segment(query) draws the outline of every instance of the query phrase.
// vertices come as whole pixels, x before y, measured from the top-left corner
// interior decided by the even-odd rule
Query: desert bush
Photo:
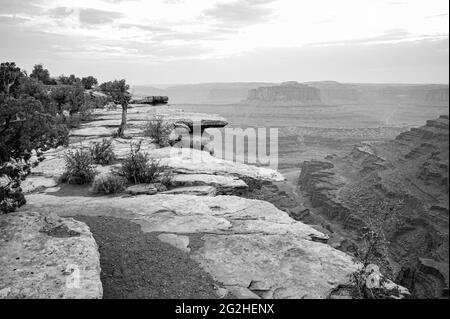
[[[108,102],[107,97],[99,96],[91,96],[92,106],[92,108],[97,109],[104,109],[108,104]]]
[[[91,192],[95,194],[100,194],[104,195],[113,194],[119,193],[125,189],[127,184],[127,180],[123,177],[116,174],[106,174],[95,177],[91,190]]]
[[[164,121],[163,117],[159,116],[155,116],[154,118],[148,121],[145,127],[144,132],[144,136],[152,138],[154,142],[160,146],[160,147],[164,147],[169,146],[169,136],[172,130],[172,125],[169,123]]]
[[[124,177],[131,183],[137,184],[142,183],[151,183],[155,181],[161,173],[165,170],[164,166],[160,164],[160,162],[149,157],[149,155],[140,151],[141,145],[141,141],[140,143],[133,145],[132,143],[130,153],[127,158],[123,161],[121,169],[120,174]]]
[[[91,145],[90,149],[90,153],[94,163],[97,164],[104,165],[111,164],[116,158],[115,154],[114,154],[112,145],[112,141],[113,140],[104,138],[101,142],[96,142]]]
[[[34,78],[42,82],[43,84],[48,85],[55,85],[56,81],[50,77],[50,74],[48,70],[44,68],[42,64],[38,64],[36,65],[35,65],[30,75],[30,78]]]
[[[382,280],[375,285],[370,280],[373,274],[373,269],[382,266],[385,274],[390,272],[389,263],[387,259],[389,242],[387,235],[389,229],[395,227],[398,221],[398,211],[402,208],[404,204],[402,200],[396,201],[384,200],[373,205],[373,207],[369,207],[366,222],[367,227],[363,229],[360,242],[355,253],[355,262],[363,266],[349,275],[349,283],[347,286],[353,299],[381,299],[392,298],[392,296],[399,296],[399,292],[396,288],[388,290],[384,287],[383,283],[387,282],[390,276],[383,276]]]
[[[59,83],[65,85],[81,85],[81,79],[72,74],[70,76],[60,75],[58,79]]]
[[[61,179],[61,182],[66,182],[70,184],[87,184],[92,182],[96,174],[95,169],[93,165],[93,160],[90,154],[90,152],[82,148],[75,151],[68,151],[65,155],[66,166],[66,170]]]
[[[173,173],[171,170],[165,170],[164,172],[160,174],[159,181],[159,182],[167,188],[169,188],[171,185],[172,187]]]
[[[83,83],[84,88],[88,90],[91,89],[98,84],[98,80],[95,77],[91,76],[87,76],[89,77],[83,77],[81,80],[82,85]]]
[[[91,120],[93,110],[96,106],[95,98],[88,93],[85,92],[84,88],[80,85],[57,85],[52,88],[50,92],[50,96],[56,108],[56,112],[63,118],[69,128],[78,127],[81,122]],[[70,118],[66,119],[65,111],[69,113]]]
[[[78,114],[74,114],[65,118],[65,123],[68,129],[74,129],[79,128],[82,122],[81,116]]]

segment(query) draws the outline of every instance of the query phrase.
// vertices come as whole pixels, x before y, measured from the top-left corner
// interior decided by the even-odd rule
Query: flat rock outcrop
[[[134,135],[136,129],[143,129],[148,121],[152,119],[156,116],[160,116],[167,122],[172,123],[176,126],[183,126],[188,128],[192,131],[194,125],[201,126],[202,130],[209,128],[221,128],[227,126],[228,124],[227,120],[219,115],[213,114],[186,112],[180,109],[170,109],[158,107],[153,107],[135,105],[127,111],[127,131],[131,130],[132,135]],[[117,128],[120,124],[121,114],[121,110],[113,110],[109,111],[101,110],[96,110],[93,114],[96,120],[82,125],[82,128],[87,128],[92,129],[94,133],[98,132],[93,130],[96,126],[99,134],[106,133],[106,129]],[[80,135],[79,130],[75,130],[70,134],[75,135]],[[87,131],[80,131],[85,135]],[[95,135],[97,134],[91,134],[91,137]],[[129,131],[126,135],[130,135]]]
[[[368,224],[370,215],[379,203],[401,202],[403,206],[395,212],[397,220],[394,226],[387,234],[390,242],[388,258],[392,272],[398,275],[398,282],[406,284],[418,297],[441,297],[448,291],[448,273],[439,275],[435,272],[422,270],[430,269],[422,266],[420,259],[432,260],[436,263],[448,265],[448,163],[449,119],[446,115],[437,119],[427,121],[426,125],[401,134],[394,140],[388,142],[358,145],[345,157],[330,157],[325,161],[310,161],[302,163],[302,169],[299,179],[300,190],[310,198],[312,207],[317,208],[322,215],[339,228],[344,228],[349,238],[358,242],[358,237]]]
[[[233,196],[219,196],[213,197],[182,195],[146,195],[129,198],[108,198],[98,197],[92,198],[73,196],[60,197],[49,194],[33,194],[28,196],[27,208],[47,212],[57,211],[62,216],[80,215],[95,216],[109,216],[125,218],[139,224],[144,232],[153,232],[173,234],[162,238],[167,242],[173,242],[174,246],[187,250],[186,237],[177,238],[191,234],[200,234],[204,244],[196,250],[191,250],[191,256],[214,278],[232,291],[241,291],[243,297],[251,293],[264,298],[325,298],[329,292],[339,284],[347,281],[347,275],[358,268],[350,256],[314,239],[328,237],[313,228],[290,218],[287,213],[279,210],[270,203]],[[59,210],[63,204],[64,210]]]
[[[270,181],[283,181],[285,178],[279,172],[269,168],[247,165],[242,163],[229,161],[214,157],[207,152],[194,149],[178,148],[168,148],[164,149],[158,149],[148,153],[156,158],[161,158],[161,163],[162,163],[172,168],[179,173],[192,174],[200,174],[219,175],[243,177],[249,177],[254,179]]]
[[[49,214],[28,210],[0,216],[0,298],[16,299],[29,298],[57,299],[62,298],[102,298],[102,284],[100,280],[100,265],[98,247],[88,227],[84,223],[68,218],[58,217],[55,213]]]
[[[235,194],[244,191],[248,189],[248,185],[242,180],[236,177],[231,176],[227,176],[204,174],[177,174],[172,177],[172,184],[175,186],[201,186],[208,185],[213,186],[217,189],[217,193],[221,195],[231,194]]]

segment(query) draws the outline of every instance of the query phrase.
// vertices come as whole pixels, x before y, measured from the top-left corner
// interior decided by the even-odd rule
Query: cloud
[[[170,4],[180,4],[185,2],[185,0],[166,0],[162,2],[165,2],[163,3]]]
[[[122,18],[124,15],[119,12],[109,11],[94,9],[88,8],[90,9],[81,9],[79,13],[79,19],[82,24],[93,25],[98,25],[111,23],[118,19]]]
[[[228,27],[236,27],[256,24],[268,21],[273,14],[272,10],[265,6],[269,3],[274,1],[272,0],[238,0],[230,3],[219,3],[203,12],[204,16],[211,18],[217,21],[221,24]]]
[[[116,65],[124,66],[122,76],[145,82],[148,74],[136,75],[149,65],[159,65],[155,70],[155,81],[164,75],[169,81],[246,80],[272,80],[277,77],[295,78],[295,74],[305,74],[305,80],[310,80],[317,76],[338,78],[339,74],[357,79],[379,80],[383,77],[395,79],[398,70],[399,80],[407,78],[418,79],[422,71],[425,79],[433,79],[433,71],[438,77],[445,72],[443,66],[448,66],[448,7],[438,1],[429,3],[400,0],[371,1],[349,0],[347,7],[333,0],[304,1],[266,0],[201,0],[196,1],[176,0],[98,0],[94,1],[56,0],[0,0],[0,35],[5,44],[1,49],[2,58],[14,60],[27,67],[40,62],[56,67],[55,72],[92,72],[115,77]],[[133,72],[124,65],[136,65]],[[432,64],[427,72],[426,60]]]
[[[75,10],[74,8],[62,7],[57,7],[49,10],[48,13],[51,17],[60,18],[64,18],[68,16],[69,16],[75,12]]]
[[[155,32],[162,33],[167,33],[172,31],[170,28],[152,25],[136,24],[121,24],[120,23],[119,28],[126,29],[135,29],[152,32],[157,33]]]
[[[46,12],[50,17],[61,21],[68,17],[73,16],[83,25],[91,26],[98,25],[102,25],[112,23],[116,20],[124,17],[123,13],[111,11],[101,10],[90,8],[66,7],[56,7],[51,9]]]
[[[427,16],[426,18],[444,18],[449,16],[449,13],[445,13],[443,14],[439,14]]]
[[[30,19],[18,17],[0,16],[0,25],[15,25],[23,23],[30,20]]]
[[[138,0],[105,0],[106,2],[113,3],[120,3],[127,2],[140,1]]]
[[[393,29],[385,30],[384,34],[378,36],[368,37],[342,41],[333,41],[320,43],[316,43],[313,45],[325,46],[348,45],[366,45],[371,44],[394,43],[409,42],[413,41],[430,40],[434,39],[439,40],[447,38],[448,40],[448,35],[441,34],[425,35],[416,35],[411,33],[404,29],[399,28]]]
[[[43,11],[42,5],[44,1],[40,0],[0,0],[0,14],[35,14]]]

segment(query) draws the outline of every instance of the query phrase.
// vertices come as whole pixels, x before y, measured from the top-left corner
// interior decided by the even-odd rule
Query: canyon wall
[[[353,244],[340,248],[351,250],[360,243],[360,237],[364,231],[369,228],[372,220],[384,212],[379,203],[403,203],[394,212],[394,220],[385,231],[389,241],[386,267],[397,278],[397,282],[406,286],[418,297],[448,297],[448,269],[449,253],[448,240],[449,224],[448,185],[449,145],[449,116],[442,116],[437,119],[427,121],[426,125],[401,134],[394,140],[383,143],[357,145],[349,155],[341,157],[331,156],[322,161],[311,161],[303,162],[299,182],[299,188],[310,200],[311,209],[315,209],[328,221],[328,228],[341,230]]]

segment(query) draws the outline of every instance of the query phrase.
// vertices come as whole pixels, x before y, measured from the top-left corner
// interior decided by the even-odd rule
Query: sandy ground
[[[143,233],[138,225],[127,220],[110,217],[98,217],[76,216],[75,219],[85,222],[90,228],[99,247],[101,268],[101,279],[103,286],[104,299],[180,299],[184,298],[191,299],[217,298],[215,291],[216,282],[187,254],[168,244],[161,242],[157,237],[159,233]]]

